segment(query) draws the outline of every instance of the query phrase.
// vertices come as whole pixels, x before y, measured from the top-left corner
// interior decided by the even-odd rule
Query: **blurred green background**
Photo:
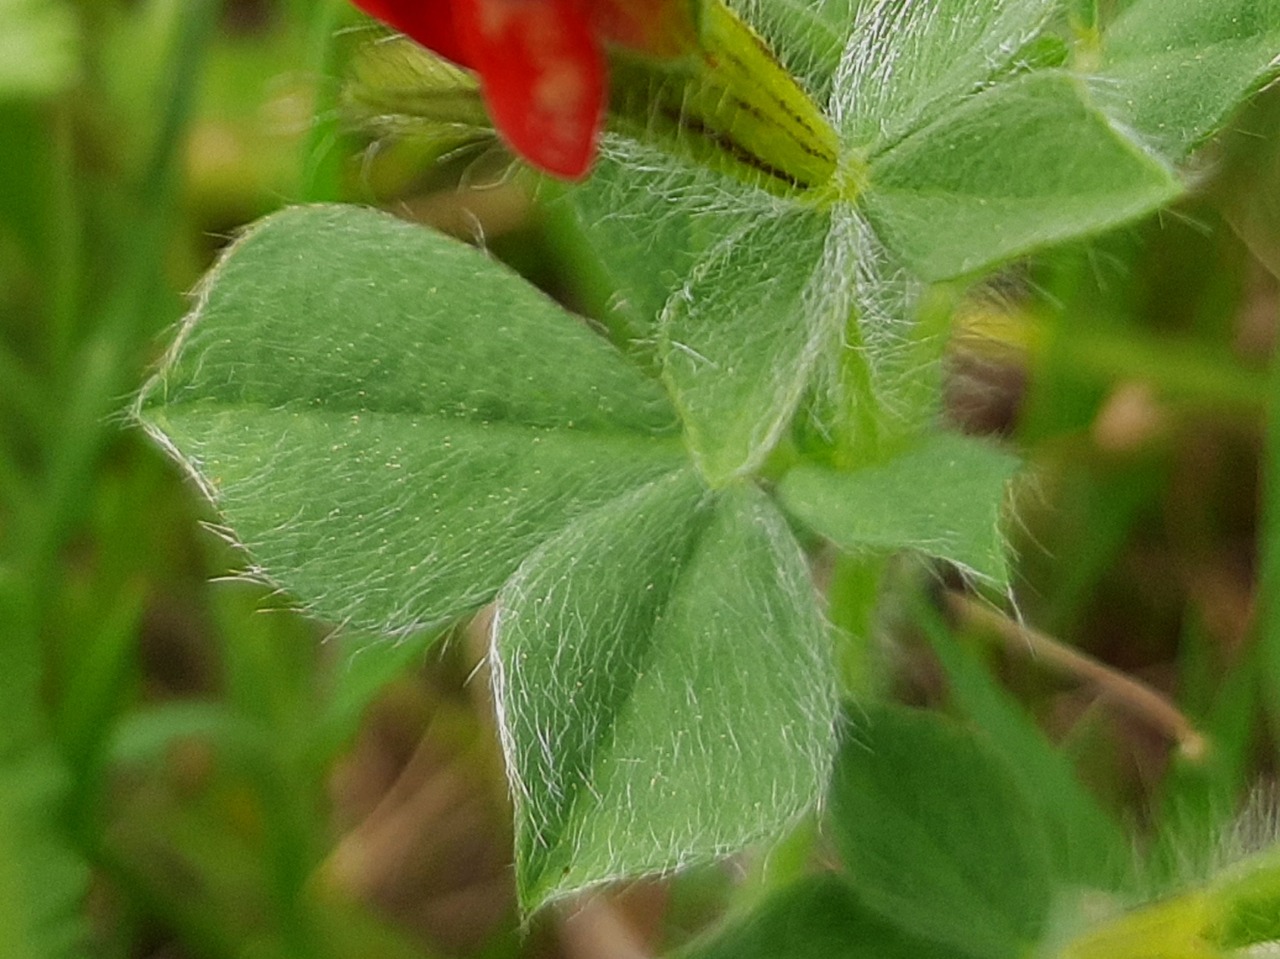
[[[127,409],[204,270],[240,226],[289,202],[344,200],[379,204],[484,244],[572,304],[597,300],[556,234],[489,153],[437,158],[430,143],[378,143],[344,123],[338,109],[343,60],[367,26],[342,0],[0,0],[0,651],[0,957],[623,956],[653,954],[800,869],[813,844],[618,892],[520,930],[509,879],[509,811],[482,678],[483,624],[463,628],[427,653],[430,636],[393,643],[339,634],[288,612],[288,598],[234,576],[244,567],[189,483],[128,421]],[[963,635],[1073,757],[1085,778],[1155,852],[1154,887],[1195,880],[1230,848],[1276,839],[1264,829],[1272,800],[1280,710],[1280,504],[1280,430],[1272,359],[1280,309],[1280,90],[1262,95],[1198,161],[1194,196],[1150,222],[1016,266],[972,289],[955,313],[945,406],[958,428],[1004,437],[1030,464],[1014,508],[1018,607],[1028,622],[1164,693],[1209,740],[1208,750],[1178,748],[1163,731],[1014,648]],[[908,604],[889,605],[867,642],[883,686],[914,702],[942,700],[940,673]]]

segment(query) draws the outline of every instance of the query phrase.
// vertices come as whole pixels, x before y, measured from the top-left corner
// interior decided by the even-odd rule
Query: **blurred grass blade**
[[[0,764],[0,959],[67,959],[85,954],[82,949],[85,931],[79,910],[88,888],[89,870],[66,845],[65,828],[66,772],[50,750],[42,748],[7,757]]]
[[[1280,731],[1280,356],[1272,361],[1272,385],[1266,423],[1265,460],[1263,466],[1263,490],[1260,532],[1260,569],[1257,594],[1259,603],[1258,620],[1265,665],[1263,672],[1267,689],[1263,699],[1269,705],[1271,729]]]

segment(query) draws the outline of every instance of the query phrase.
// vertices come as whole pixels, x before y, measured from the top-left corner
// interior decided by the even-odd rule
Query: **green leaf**
[[[582,518],[532,556],[499,594],[495,636],[495,683],[499,720],[516,807],[516,872],[520,900],[527,910],[591,884],[654,871],[667,871],[727,854],[776,834],[817,803],[834,746],[835,699],[831,653],[804,560],[786,525],[768,499],[752,487],[732,487],[714,497],[688,472],[657,481]]]
[[[990,88],[874,160],[863,208],[884,241],[922,278],[936,280],[969,273],[1049,244],[1111,227],[1150,212],[1177,196],[1181,187],[1170,171],[1115,129],[1110,120],[1090,104],[1083,83],[1065,72],[1042,71]]]
[[[708,942],[681,953],[681,959],[966,959],[965,954],[950,946],[920,939],[867,908],[844,882],[831,874],[802,879],[772,897],[748,918]]]
[[[1029,954],[1044,925],[1052,890],[1043,834],[1003,758],[982,742],[937,715],[916,710],[885,708],[874,711],[851,731],[838,759],[830,800],[835,837],[856,891],[870,907],[914,934],[959,948],[977,959],[1001,959]]]
[[[73,13],[65,4],[51,0],[0,0],[0,99],[41,96],[54,93],[66,86],[74,77],[77,65],[77,25]]]
[[[1016,459],[979,441],[948,433],[936,433],[889,460],[846,473],[807,464],[794,468],[782,480],[777,491],[784,506],[804,523],[851,553],[909,548],[950,561],[966,571],[1001,586],[1008,584],[1008,569],[1000,526],[1008,485],[1019,465]]]
[[[751,221],[744,230],[725,236],[717,248],[701,260],[681,291],[669,304],[663,321],[664,376],[686,428],[686,436],[693,458],[712,485],[757,468],[790,420],[819,359],[837,349],[851,307],[840,286],[831,287],[829,278],[853,267],[843,238],[830,231],[830,216],[805,209],[795,209]]]
[[[440,623],[487,602],[525,556],[572,519],[687,462],[674,437],[674,418],[660,387],[644,377],[607,344],[513,273],[469,247],[382,214],[356,208],[316,207],[288,210],[263,222],[238,242],[213,272],[169,359],[142,396],[137,413],[152,434],[176,455],[218,508],[259,576],[286,587],[304,606],[327,619],[379,631],[405,631]]]
[[[1224,124],[1229,114],[1246,98],[1280,73],[1280,0],[1140,0],[1125,11],[1104,34],[1104,67],[1092,82],[1099,101],[1106,104],[1127,126],[1171,159],[1179,159]]]
[[[66,773],[51,752],[42,748],[23,754],[6,756],[0,771],[0,959],[53,959],[81,955],[85,929],[79,912],[90,881],[87,866],[70,850],[62,817],[67,791]]]
[[[920,0],[908,3],[901,0],[859,0],[831,99],[830,109],[845,145],[877,154],[950,110],[998,73],[1005,70],[1021,49],[1034,39],[1057,4],[1051,0]]]
[[[686,440],[695,461],[712,486],[757,469],[789,421],[822,359],[835,353],[852,308],[850,286],[843,281],[857,264],[854,218],[846,209],[827,213],[787,202],[645,148],[610,140],[615,157],[604,161],[589,182],[569,194],[579,224],[615,293],[609,321],[642,338],[658,337],[663,375],[685,426]]]
[[[571,209],[577,228],[585,234],[584,259],[597,261],[613,295],[607,309],[633,338],[654,338],[661,315],[670,297],[680,289],[699,258],[731,232],[741,229],[744,218],[760,203],[748,189],[652,147],[612,135],[604,140],[603,154],[590,177],[557,201],[553,207]],[[707,199],[727,190],[739,201],[730,211]]]
[[[389,36],[377,33],[360,44],[350,56],[349,76],[343,87],[340,105],[344,120],[357,129],[370,130],[405,139],[416,138],[436,143],[442,152],[467,144],[494,139],[493,125],[484,107],[476,77],[405,37]]]
[[[874,409],[875,419],[864,437],[856,431],[850,435],[871,447],[888,448],[902,438],[919,437],[932,429],[940,414],[943,378],[942,360],[954,314],[953,292],[921,283],[885,245],[861,214],[853,214],[856,243],[855,263],[856,277],[855,303],[856,327],[847,334],[858,356],[843,356],[845,386],[857,386],[853,362],[864,361],[870,396],[854,395],[842,398],[844,408],[856,420]]]

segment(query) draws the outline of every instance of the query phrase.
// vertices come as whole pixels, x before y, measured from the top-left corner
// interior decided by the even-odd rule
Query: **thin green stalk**
[[[837,630],[836,649],[842,692],[855,699],[872,697],[879,693],[880,672],[876,668],[873,634],[875,618],[888,565],[884,556],[860,557],[839,554],[834,560],[827,595],[829,620]]]
[[[190,0],[171,51],[158,134],[137,193],[140,226],[113,274],[120,280],[107,294],[102,312],[90,318],[94,335],[73,350],[70,343],[52,394],[60,398],[53,428],[46,430],[41,504],[20,558],[22,573],[29,585],[30,616],[7,635],[7,658],[38,665],[42,658],[40,630],[54,599],[59,581],[61,547],[91,501],[95,461],[118,426],[111,416],[131,387],[135,373],[129,362],[137,325],[161,280],[167,242],[166,231],[182,145],[197,90],[205,50],[214,29],[219,6],[216,0]],[[60,309],[74,309],[78,297],[79,241],[70,233],[58,261],[67,272]],[[69,165],[61,175],[73,179],[77,171]]]
[[[1274,390],[1268,384],[1266,375],[1242,367],[1228,355],[1215,356],[1199,345],[1093,332],[1087,333],[1076,330],[1068,340],[1054,345],[1063,360],[1075,370],[1109,382],[1137,380],[1151,384],[1162,393],[1206,406],[1250,413],[1262,412],[1274,397]]]
[[[310,61],[313,66],[315,90],[312,125],[303,147],[300,199],[306,202],[336,201],[342,198],[343,151],[336,148],[341,138],[341,126],[337,111],[338,95],[345,48],[339,41],[338,30],[348,7],[346,0],[319,0],[317,11],[314,16],[309,45]]]
[[[77,168],[76,141],[73,112],[68,104],[63,104],[54,112],[53,151],[55,166],[50,204],[50,279],[48,311],[48,366],[51,371],[65,371],[74,340],[76,324],[82,301],[84,274],[83,239],[83,219],[79,193],[80,175]]]
[[[1201,761],[1210,747],[1204,734],[1165,696],[1131,676],[1014,619],[963,593],[951,592],[946,597],[948,608],[954,617],[968,628],[981,631],[996,637],[1007,651],[1031,658],[1039,665],[1091,685],[1106,699],[1165,735],[1176,744],[1184,755],[1194,761]]]
[[[139,909],[161,927],[171,930],[182,943],[183,952],[199,959],[236,959],[244,954],[242,946],[227,931],[227,924],[223,916],[205,908],[200,898],[191,896],[189,891],[173,884],[152,882],[141,872],[133,868],[128,859],[110,848],[103,846],[92,851],[93,862],[115,889],[119,890],[133,907]]]
[[[135,197],[138,224],[125,248],[117,275],[121,278],[107,297],[99,328],[111,343],[134,343],[140,331],[140,322],[164,285],[161,265],[166,259],[173,202],[181,169],[181,154],[198,95],[207,54],[222,5],[216,0],[189,0],[177,23],[177,31],[169,56],[159,102],[163,105],[158,118],[157,135],[144,162]],[[122,363],[117,366],[130,383],[134,372]]]
[[[1268,717],[1273,731],[1280,731],[1280,666],[1280,355],[1273,360],[1266,414],[1266,440],[1263,464],[1263,490],[1259,533],[1260,569],[1256,593],[1258,633],[1257,641],[1260,645],[1264,667],[1261,672],[1266,689],[1262,699],[1269,704]]]

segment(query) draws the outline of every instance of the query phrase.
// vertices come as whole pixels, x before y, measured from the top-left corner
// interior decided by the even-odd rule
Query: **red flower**
[[[514,151],[539,168],[566,179],[584,177],[593,160],[607,102],[606,44],[614,44],[657,56],[673,56],[694,47],[694,0],[354,0],[356,5],[439,54],[478,73],[487,107],[496,127]]]

